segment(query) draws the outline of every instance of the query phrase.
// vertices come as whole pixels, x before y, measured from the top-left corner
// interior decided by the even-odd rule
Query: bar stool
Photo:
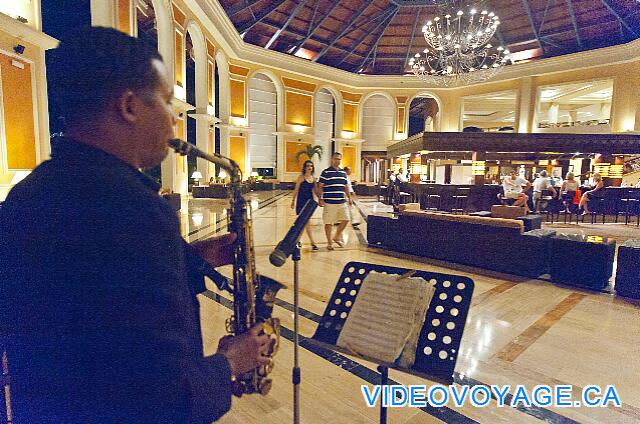
[[[427,205],[426,210],[435,211],[436,211],[440,210],[441,204],[441,196],[439,195],[431,194],[427,196]]]
[[[424,201],[424,209],[430,211],[435,211],[440,210],[440,206],[442,205],[442,200],[439,194],[436,194],[436,191],[434,187],[427,187],[423,195]]]
[[[556,196],[551,199],[548,204],[548,214],[550,214],[552,224],[554,221],[554,216],[557,222],[561,221],[560,220],[560,212],[564,212],[565,208],[560,191],[558,189]]]
[[[640,199],[635,198],[635,193],[629,190],[624,193],[623,197],[618,200],[616,211],[616,217],[615,221],[617,224],[619,215],[622,214],[625,216],[625,225],[628,225],[631,215],[633,215],[638,208],[638,206]]]
[[[388,186],[382,185],[378,185],[377,200],[379,203],[381,200],[381,196],[383,196],[387,197]]]
[[[567,216],[569,216],[569,221],[571,224],[572,216],[578,206],[573,203],[576,191],[566,191],[561,193],[561,197],[563,204],[563,208],[561,212],[563,215],[563,221],[565,225],[567,222]]]
[[[454,214],[456,213],[465,214],[468,209],[468,201],[471,188],[466,188],[458,187],[455,193],[452,197],[453,201],[453,206],[450,211]]]
[[[551,222],[553,222],[553,215],[551,212],[551,203],[553,199],[552,191],[548,190],[543,190],[540,194],[540,198],[536,200],[534,205],[535,213],[546,214],[546,220],[549,221],[549,216],[551,215]]]
[[[592,196],[589,200],[588,206],[590,210],[591,224],[597,223],[597,216],[602,213],[602,223],[605,223],[607,209],[606,208],[606,202],[605,198]]]
[[[402,204],[411,203],[413,199],[411,194],[406,192],[400,192],[399,195],[399,204]]]
[[[630,199],[629,207],[630,207],[629,217],[634,216],[636,216],[636,225],[640,227],[640,199]]]

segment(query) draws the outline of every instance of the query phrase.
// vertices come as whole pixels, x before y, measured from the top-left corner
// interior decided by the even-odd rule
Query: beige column
[[[535,109],[535,104],[534,99],[532,86],[533,86],[531,77],[526,77],[521,79],[521,84],[518,99],[518,106],[516,113],[515,121],[517,122],[517,133],[527,133],[531,132],[531,127]]]
[[[597,119],[603,120],[610,119],[611,115],[611,103],[602,103],[600,106],[600,115]]]
[[[116,28],[116,23],[115,4],[114,0],[90,0],[91,18],[91,26],[99,26]]]
[[[637,86],[638,82],[637,78],[629,76],[615,78],[611,112],[611,127],[613,132],[621,132],[632,131],[635,126],[635,120],[636,94],[640,91]]]
[[[38,144],[37,148],[38,156],[38,163],[50,158],[50,129],[49,120],[48,103],[45,55],[45,50],[41,48],[39,52],[40,60],[34,65],[35,69],[36,79],[35,84],[36,88],[37,108],[38,119],[35,121],[38,134]]]
[[[574,123],[578,122],[578,114],[577,110],[571,110],[573,111],[569,111],[570,121]]]
[[[552,103],[549,109],[548,115],[549,121],[552,124],[556,124],[558,123],[559,115],[559,105],[554,103]]]

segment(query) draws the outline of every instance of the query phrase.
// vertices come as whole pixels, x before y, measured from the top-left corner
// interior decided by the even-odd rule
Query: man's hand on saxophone
[[[197,251],[201,257],[214,267],[217,267],[232,264],[234,260],[233,249],[233,244],[236,239],[236,233],[228,233],[223,235],[192,243],[191,244]]]
[[[226,336],[220,339],[217,353],[223,354],[227,359],[231,369],[232,375],[237,376],[251,371],[260,366],[269,364],[270,358],[263,355],[268,351],[270,343],[270,337],[262,331],[262,324],[257,324],[248,331],[237,336]]]
[[[250,371],[262,365],[268,365],[270,358],[263,355],[268,352],[271,341],[270,336],[264,333],[262,324],[257,324],[248,331],[237,336],[226,336],[220,339],[217,353],[223,354],[228,361],[233,375],[240,375]],[[234,259],[233,252],[233,244],[237,238],[235,233],[228,233],[221,236],[211,238],[197,242],[191,244],[202,258],[214,267],[218,267],[226,265],[233,264]]]

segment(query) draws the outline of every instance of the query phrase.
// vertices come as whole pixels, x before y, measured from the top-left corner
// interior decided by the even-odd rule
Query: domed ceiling
[[[235,27],[246,42],[352,72],[371,74],[396,75],[407,73],[408,58],[428,47],[420,30],[426,21],[436,16],[443,1],[435,0],[220,0]],[[497,42],[512,50],[514,62],[551,57],[629,42],[640,37],[640,0],[490,0],[474,4],[494,12],[500,17],[501,24],[495,37]]]

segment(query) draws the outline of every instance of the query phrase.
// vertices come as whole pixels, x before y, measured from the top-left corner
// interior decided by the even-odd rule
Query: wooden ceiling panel
[[[300,48],[316,53],[312,60],[354,72],[364,65],[366,73],[383,74],[401,74],[406,71],[406,59],[427,46],[420,29],[427,20],[437,16],[436,6],[399,6],[392,0],[220,0],[239,32],[245,32],[245,42],[293,54]],[[501,18],[500,35],[507,47],[514,52],[542,48],[539,58],[549,57],[628,42],[640,37],[640,6],[637,0],[486,0],[487,9],[495,12]]]

